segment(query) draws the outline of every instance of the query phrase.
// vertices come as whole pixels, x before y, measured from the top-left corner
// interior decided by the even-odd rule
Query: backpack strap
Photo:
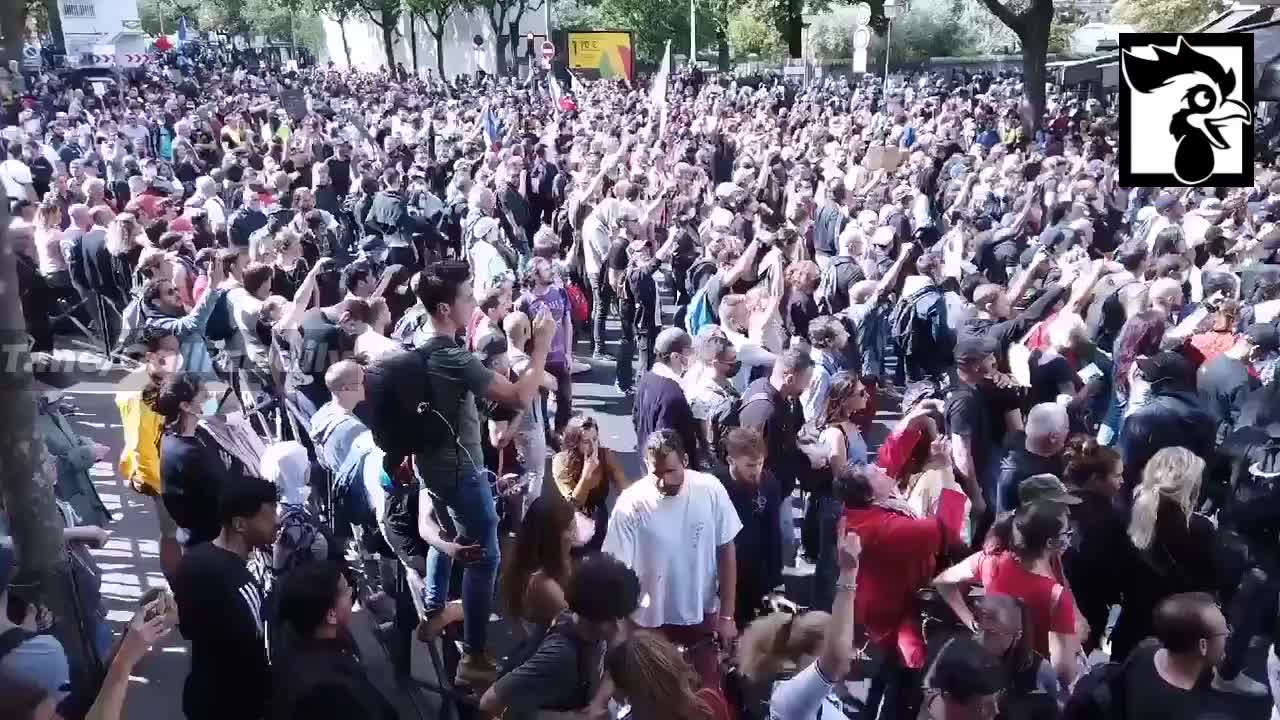
[[[27,641],[36,637],[36,633],[31,632],[20,626],[15,626],[0,634],[0,660],[2,660],[21,645]]]
[[[760,400],[766,400],[772,402],[771,396],[766,392],[759,392],[746,397],[741,401],[740,408],[744,407],[748,404]]]

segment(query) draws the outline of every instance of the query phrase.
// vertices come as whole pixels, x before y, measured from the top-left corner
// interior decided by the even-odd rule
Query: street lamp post
[[[886,29],[885,60],[885,72],[883,92],[887,99],[889,88],[889,65],[892,27],[893,21],[908,10],[906,0],[885,0],[883,7],[883,12],[887,22]]]

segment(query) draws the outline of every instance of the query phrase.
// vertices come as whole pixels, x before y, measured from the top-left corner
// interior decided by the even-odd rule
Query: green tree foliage
[[[1074,32],[1087,23],[1087,19],[1078,11],[1073,8],[1057,8],[1055,18],[1050,30],[1049,53],[1069,53],[1071,49],[1071,37]]]
[[[786,46],[781,35],[775,27],[759,16],[749,6],[738,10],[730,17],[728,25],[728,42],[734,53],[740,58],[745,55],[754,55],[764,59],[777,59],[785,56]]]
[[[556,27],[561,30],[581,30],[600,29],[605,27],[605,20],[601,10],[597,4],[569,0],[554,4],[554,22]]]
[[[139,19],[144,32],[154,35],[175,33],[179,18],[186,16],[193,27],[201,21],[201,4],[195,0],[138,0]],[[222,29],[209,24],[203,24],[204,29],[218,31]]]
[[[1197,27],[1223,11],[1230,4],[1220,0],[1120,0],[1112,7],[1112,19],[1117,22],[1132,25],[1143,31],[1156,32],[1184,32],[1193,30]]]

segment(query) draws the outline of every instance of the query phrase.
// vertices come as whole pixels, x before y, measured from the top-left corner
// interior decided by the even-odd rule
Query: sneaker
[[[599,361],[610,362],[616,362],[616,358],[614,356],[602,349],[593,350],[592,359]]]
[[[497,679],[497,668],[489,657],[485,654],[465,654],[458,663],[455,679],[455,685],[469,687],[478,694],[484,691]]]
[[[575,358],[571,362],[570,370],[572,375],[578,375],[590,371],[592,367],[589,363],[583,362]]]
[[[463,620],[463,607],[460,599],[447,603],[443,608],[425,613],[417,628],[417,638],[424,642],[430,642],[447,626]]]
[[[1269,693],[1268,686],[1249,677],[1242,671],[1233,679],[1227,681],[1221,678],[1215,668],[1212,684],[1213,689],[1220,692],[1257,697],[1266,697]]]

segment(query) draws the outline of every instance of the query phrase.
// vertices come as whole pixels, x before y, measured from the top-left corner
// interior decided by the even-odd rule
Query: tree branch
[[[1016,33],[1020,33],[1027,22],[1024,15],[1015,13],[1006,6],[999,0],[980,0],[983,5],[1004,24]]]

